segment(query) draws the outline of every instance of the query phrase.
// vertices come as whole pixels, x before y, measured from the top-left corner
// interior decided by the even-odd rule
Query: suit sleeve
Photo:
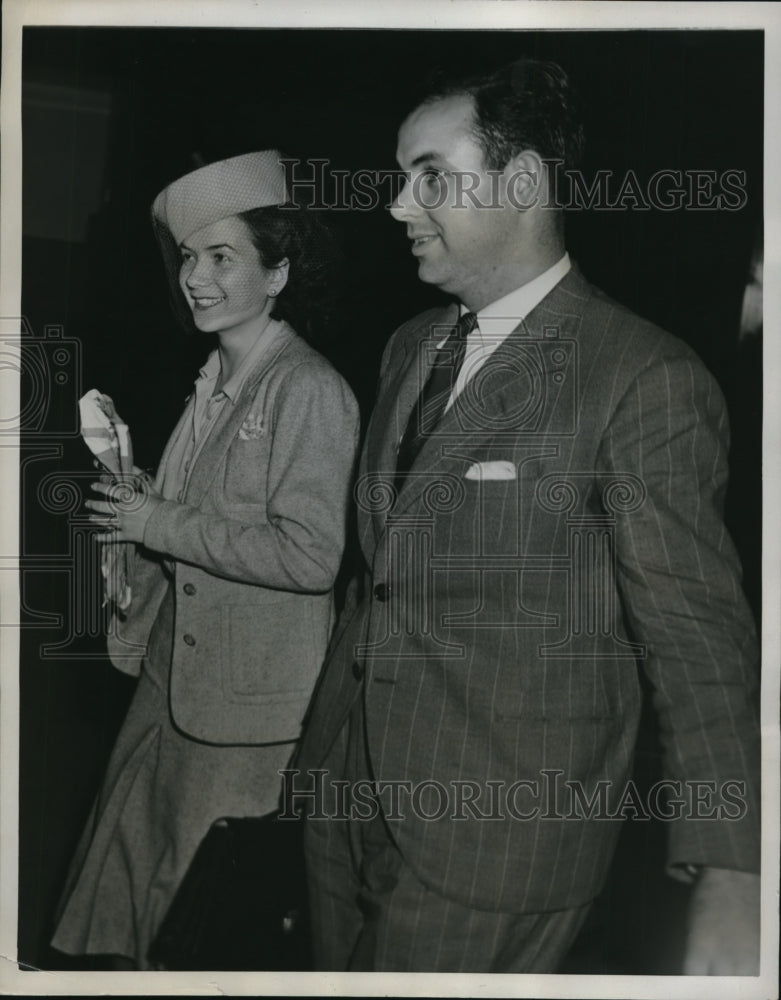
[[[302,592],[323,592],[331,589],[339,567],[344,543],[346,515],[358,435],[358,410],[353,395],[340,376],[322,365],[305,362],[297,366],[281,383],[273,404],[273,435],[267,481],[266,514],[263,523],[254,523],[218,513],[206,513],[193,506],[166,500],[149,517],[144,537],[145,546],[229,579],[278,589]]]
[[[683,815],[670,823],[669,868],[687,864],[759,871],[759,739],[755,699],[758,657],[753,619],[741,590],[739,561],[721,516],[727,475],[728,422],[724,403],[717,385],[696,358],[684,355],[656,361],[637,376],[615,409],[601,444],[598,466],[602,471],[634,473],[642,481],[646,496],[637,511],[617,516],[616,572],[624,613],[635,638],[646,646],[645,670],[653,686],[667,779],[682,783]]]

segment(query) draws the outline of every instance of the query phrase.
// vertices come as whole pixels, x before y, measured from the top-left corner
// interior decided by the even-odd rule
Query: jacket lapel
[[[395,474],[398,443],[403,434],[413,408],[430,373],[436,353],[436,344],[446,337],[449,330],[458,320],[458,308],[454,305],[444,310],[439,317],[426,320],[410,337],[407,354],[377,404],[376,419],[373,423],[374,434],[370,442],[370,467]]]
[[[254,367],[247,376],[235,404],[227,400],[216,422],[196,459],[188,486],[185,499],[188,504],[198,506],[212,483],[231,444],[237,435],[255,398],[256,387],[263,376],[274,364],[279,356],[296,336],[287,323],[272,321],[269,343]]]
[[[568,339],[577,336],[582,302],[590,295],[589,286],[574,266],[563,279],[515,328],[508,337],[485,362],[480,374],[482,384],[476,416],[470,416],[469,408],[464,409],[464,391],[442,418],[435,433],[424,444],[411,470],[412,474],[402,487],[393,511],[394,515],[402,513],[417,501],[436,476],[455,470],[460,478],[465,460],[459,456],[466,444],[473,448],[483,442],[487,445],[500,426],[512,427],[512,415],[519,412],[520,394],[527,389],[539,392],[549,389],[543,383],[533,387],[531,379],[546,379],[545,356],[538,353],[534,357],[543,359],[543,367],[522,376],[530,367],[525,359],[531,346],[555,337]],[[416,398],[405,395],[403,417],[408,417]],[[395,445],[392,454],[383,455],[389,465],[395,468]],[[520,414],[516,427],[523,433]],[[425,473],[415,477],[414,472]]]
[[[396,468],[398,444],[414,406],[431,369],[436,352],[434,348],[458,319],[458,307],[452,304],[438,315],[429,313],[423,323],[409,335],[407,351],[391,374],[377,401],[368,430],[360,478],[370,475],[369,486],[378,481],[392,488]],[[364,550],[369,555],[384,531],[390,505],[379,503],[368,521],[362,524],[360,532]]]

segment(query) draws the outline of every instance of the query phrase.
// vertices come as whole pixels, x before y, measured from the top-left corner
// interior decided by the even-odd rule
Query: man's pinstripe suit
[[[377,403],[367,434],[356,491],[366,586],[344,613],[313,703],[297,766],[339,768],[337,748],[355,699],[364,699],[367,763],[376,781],[405,781],[413,788],[433,778],[447,790],[447,811],[434,819],[442,796],[432,787],[385,820],[403,861],[423,884],[449,900],[480,910],[527,913],[579,906],[600,892],[619,826],[580,807],[565,782],[576,783],[587,802],[607,787],[611,814],[620,804],[630,774],[641,700],[638,664],[652,681],[669,780],[746,783],[746,816],[718,795],[696,807],[700,815],[670,822],[669,862],[758,871],[757,731],[753,705],[756,657],[753,623],[739,586],[739,563],[720,516],[726,478],[727,420],[721,393],[701,363],[684,344],[606,298],[573,270],[522,321],[447,412],[393,502],[396,448],[446,325],[458,318],[456,308],[427,312],[398,329],[384,354]],[[555,783],[562,795],[555,803],[548,794]],[[721,822],[703,817],[721,807]],[[512,803],[500,798],[512,786]]]

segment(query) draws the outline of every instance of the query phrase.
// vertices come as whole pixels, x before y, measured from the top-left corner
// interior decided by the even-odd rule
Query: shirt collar
[[[238,368],[227,382],[223,386],[221,392],[235,404],[239,396],[247,377],[265,352],[271,339],[271,329],[274,321],[270,321],[260,334]],[[218,350],[214,350],[210,354],[199,373],[201,379],[215,383],[221,370]]]
[[[559,261],[532,280],[499,299],[489,304],[477,313],[478,327],[481,335],[500,336],[509,334],[549,293],[571,269],[571,259],[566,251]],[[462,304],[461,309],[461,316],[468,311]]]

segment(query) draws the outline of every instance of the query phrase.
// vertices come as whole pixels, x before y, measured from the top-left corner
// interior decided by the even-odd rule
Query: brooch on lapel
[[[245,441],[257,439],[265,434],[265,429],[263,425],[262,415],[255,413],[249,413],[245,419],[238,433],[238,438]]]

